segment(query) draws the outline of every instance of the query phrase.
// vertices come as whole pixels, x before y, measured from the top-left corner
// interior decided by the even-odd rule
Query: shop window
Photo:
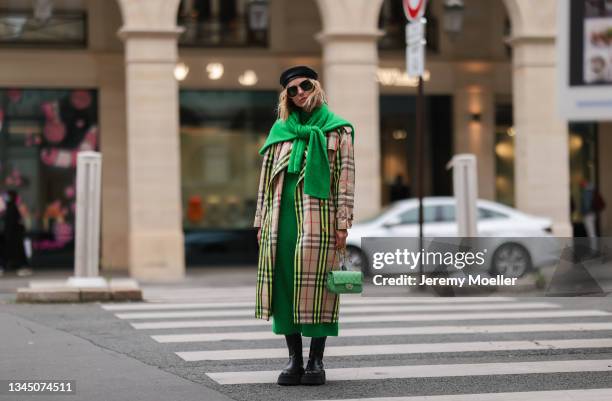
[[[79,151],[98,150],[99,138],[96,91],[83,89],[65,90],[0,89],[0,191],[17,190],[20,199],[19,205],[25,224],[26,232],[32,243],[32,265],[57,265],[72,266],[74,243],[76,159]],[[0,216],[3,212],[4,204],[0,204]]]
[[[378,42],[378,46],[380,50],[394,50],[405,49],[406,45],[405,38],[405,26],[407,22],[403,9],[402,0],[384,0],[379,17],[379,29],[383,30],[383,35]],[[432,12],[430,4],[428,4],[426,8],[425,16],[427,20],[426,30],[425,34],[426,40],[426,50],[436,54],[439,50],[439,34],[438,19]]]
[[[33,2],[33,7],[29,9],[23,8],[2,8],[4,3],[0,3],[0,45],[7,47],[38,47],[42,46],[65,47],[77,47],[81,48],[87,46],[87,15],[84,8],[67,10],[54,8],[52,0],[38,0]]]
[[[570,165],[570,197],[571,219],[574,226],[575,233],[582,220],[582,215],[581,211],[589,207],[582,204],[586,198],[583,195],[583,185],[587,184],[592,185],[595,189],[599,187],[597,148],[597,124],[591,123],[571,123],[569,126],[569,141]]]
[[[380,125],[380,140],[382,184],[382,205],[404,198],[416,197],[418,177],[416,177],[417,166],[416,141],[416,96],[408,95],[381,95],[379,101]],[[452,194],[452,176],[445,167],[452,156],[452,100],[449,96],[441,95],[426,96],[425,105],[426,112],[425,116],[423,190],[424,196],[447,196]],[[400,192],[404,196],[396,196]],[[403,187],[401,191],[396,190]]]
[[[228,47],[237,46],[267,46],[269,21],[268,0],[181,0],[177,21],[186,31],[179,37],[179,44],[183,46],[205,47],[214,46]]]
[[[183,225],[187,230],[198,229],[251,229],[253,224],[262,158],[258,151],[262,146],[275,119],[275,108],[277,100],[277,93],[272,91],[208,91],[182,90],[180,94],[182,199],[184,212]]]
[[[570,204],[571,218],[574,228],[574,234],[579,237],[582,233],[581,222],[582,183],[587,183],[597,187],[599,183],[599,173],[597,167],[597,125],[593,123],[570,123],[569,128],[568,144],[570,167]],[[510,206],[514,206],[514,173],[515,151],[514,138],[516,133],[512,124],[512,106],[497,104],[496,109],[496,139],[495,146],[496,168],[496,200]]]
[[[513,125],[513,116],[512,118],[513,109],[511,104],[503,103],[496,104],[495,120],[496,124],[495,135],[495,149],[494,147],[496,175],[495,179],[496,197],[497,201],[512,207],[514,204],[514,141],[515,131]]]

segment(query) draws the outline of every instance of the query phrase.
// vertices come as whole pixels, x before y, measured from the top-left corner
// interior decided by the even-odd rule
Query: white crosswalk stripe
[[[459,298],[433,298],[429,297],[417,298],[402,297],[404,298],[390,297],[384,298],[364,297],[352,295],[344,295],[341,301],[342,305],[376,305],[399,304],[447,304],[480,303],[485,302],[488,304],[500,302],[508,302],[515,301],[515,298],[505,297],[469,298],[471,297]],[[120,303],[107,303],[100,306],[105,310],[112,311],[137,310],[170,310],[179,309],[183,310],[194,309],[209,309],[247,307],[253,307],[253,301],[229,302],[217,302],[175,303],[156,302]]]
[[[343,401],[583,401],[587,400],[592,401],[607,401],[612,400],[612,389],[606,388],[602,389],[569,390],[555,391],[542,391],[522,392],[500,393],[472,394],[448,395],[426,396],[390,397],[363,398],[355,399],[343,399]],[[333,400],[317,400],[320,401],[338,401],[338,398]]]
[[[538,302],[540,303],[508,304],[470,304],[448,305],[411,305],[389,306],[384,308],[384,312],[418,312],[441,311],[472,310],[501,310],[520,309],[524,310],[529,309],[548,309],[559,308],[559,306],[551,303]],[[159,318],[171,319],[175,318],[240,316],[249,317],[253,315],[253,309],[232,309],[230,310],[204,311],[170,312],[149,312],[119,313],[115,315],[121,319],[161,319]],[[342,314],[351,314],[380,312],[381,308],[378,306],[349,306],[342,309]]]
[[[467,320],[497,320],[503,317],[504,320],[512,319],[579,317],[611,316],[612,313],[597,310],[575,311],[515,312],[506,312],[502,315],[496,312],[470,313],[428,314],[414,314],[370,315],[341,317],[343,323],[399,322],[435,321],[442,320],[454,321]],[[221,319],[217,320],[166,321],[157,322],[131,323],[132,327],[136,329],[173,329],[182,328],[215,327],[256,326],[269,324],[270,323],[262,320],[248,319]]]
[[[386,354],[409,354],[467,352],[480,352],[520,350],[592,348],[612,348],[612,339],[602,338],[595,339],[565,340],[502,341],[445,343],[384,344],[386,345],[344,346],[327,347],[325,351],[327,356],[381,355]],[[284,358],[287,351],[283,348],[277,348],[257,349],[248,348],[244,349],[237,349],[217,351],[204,351],[178,352],[177,355],[186,361],[215,360],[256,359]],[[309,353],[305,347],[304,354]]]
[[[508,325],[453,326],[392,327],[374,328],[341,329],[340,337],[398,336],[436,334],[477,334],[510,333],[551,332],[563,331],[572,332],[612,330],[612,323],[597,323],[524,324]],[[238,340],[264,340],[277,339],[279,336],[269,331],[250,331],[244,332],[201,333],[183,334],[151,335],[153,339],[160,343],[203,342]]]
[[[480,377],[499,375],[533,375],[546,374],[612,372],[612,362],[596,355],[612,348],[612,312],[594,309],[564,308],[559,303],[523,301],[508,297],[472,298],[373,298],[347,296],[342,299],[339,337],[326,347],[325,358],[338,358],[332,367],[326,367],[327,381],[345,381],[441,378]],[[150,330],[143,332],[158,343],[173,347],[172,352],[185,363],[211,367],[205,375],[222,386],[261,384],[275,384],[280,370],[255,370],[251,368],[256,361],[286,360],[287,353],[282,336],[274,335],[270,329],[271,321],[254,319],[254,303],[246,297],[246,288],[239,287],[236,297],[227,296],[227,289],[210,291],[207,297],[188,298],[188,294],[196,294],[196,289],[188,289],[175,298],[164,298],[160,292],[153,299],[160,301],[126,304],[102,304],[102,308],[137,330]],[[361,401],[455,401],[608,400],[612,399],[612,388],[588,389],[565,389],[557,391],[522,391],[503,393],[491,392],[457,395],[439,395],[384,397],[364,393]],[[417,355],[426,362],[428,354],[437,355],[436,364],[402,363],[402,355]],[[494,361],[476,363],[472,360],[462,364],[461,355],[475,355],[489,354]],[[521,360],[520,355],[535,351],[542,360]],[[377,356],[394,356],[382,366],[377,366]],[[559,360],[547,360],[546,356],[549,351],[566,357]],[[499,360],[497,352],[511,352],[514,358]],[[572,357],[579,350],[591,350],[584,359]],[[463,335],[458,341],[450,341],[441,335]],[[443,363],[445,353],[454,353],[452,363]],[[392,323],[393,327],[375,327],[377,323]],[[215,300],[214,295],[226,293],[225,298]],[[350,361],[354,358],[360,357],[358,367]],[[343,344],[343,338],[352,339],[350,344]],[[424,336],[412,341],[410,336]],[[215,364],[224,363],[222,371]],[[505,335],[503,339],[490,336],[494,335]],[[381,340],[372,344],[371,337]],[[274,347],[272,340],[279,340]]]
[[[612,372],[612,366],[609,360],[569,360],[561,361],[515,362],[441,365],[443,364],[423,365],[393,366],[344,368],[326,369],[327,380],[360,380],[441,377],[503,375],[516,374],[533,374],[575,372]],[[209,377],[221,384],[275,383],[278,375],[278,371],[242,371],[238,372],[230,372],[208,373]]]

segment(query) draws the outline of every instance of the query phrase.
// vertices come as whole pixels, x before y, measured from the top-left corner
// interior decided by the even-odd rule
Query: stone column
[[[356,172],[354,220],[375,214],[381,207],[380,129],[379,114],[379,89],[376,77],[378,64],[377,41],[382,33],[376,28],[382,0],[317,0],[323,24],[323,30],[317,37],[323,47],[323,70],[324,86],[329,99],[330,108],[336,113],[352,122],[355,128],[355,164]]]
[[[178,86],[173,74],[177,58],[177,38],[181,31],[175,24],[179,0],[119,0],[124,24],[119,33],[124,42],[126,71],[127,135],[129,227],[129,272],[134,278],[157,281],[168,281],[181,279],[184,275],[184,243],[182,227],[180,160],[178,108]]]
[[[123,43],[116,36],[116,31],[123,23],[118,3],[89,0],[87,4],[88,15],[96,15],[88,23],[89,47],[96,61],[96,69],[99,92],[99,127],[101,127],[99,144],[103,158],[102,168],[101,255],[100,267],[103,273],[111,271],[127,272],[129,264],[128,233],[127,222],[129,218],[128,205],[126,113],[124,71],[124,58],[120,51]]]
[[[556,31],[556,0],[543,0],[538,3],[538,7],[533,7],[533,2],[529,0],[505,0],[512,20],[513,74],[513,100],[515,131],[515,187],[516,205],[520,210],[537,215],[547,216],[553,219],[553,230],[556,236],[571,236],[570,211],[568,133],[567,121],[561,119],[557,111],[557,75],[555,39]]]
[[[128,200],[127,164],[126,106],[123,59],[120,54],[104,54],[98,56],[99,80],[99,92],[101,139],[100,144],[103,157],[102,172],[102,241],[101,245],[102,253],[101,268],[105,271],[128,271],[129,261],[129,248],[128,223],[129,219]]]

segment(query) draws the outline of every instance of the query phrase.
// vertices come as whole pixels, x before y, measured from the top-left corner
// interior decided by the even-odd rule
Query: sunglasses
[[[314,85],[311,80],[305,80],[300,83],[301,84],[291,86],[287,88],[287,94],[291,97],[295,97],[298,93],[298,86],[305,92],[311,91],[313,89]]]

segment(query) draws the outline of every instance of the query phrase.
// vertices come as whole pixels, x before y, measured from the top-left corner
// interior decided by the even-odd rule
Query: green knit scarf
[[[352,143],[354,143],[354,129],[352,124],[331,112],[326,104],[322,104],[309,115],[301,110],[292,112],[286,121],[277,120],[271,129],[265,143],[259,152],[262,156],[268,147],[276,143],[289,140],[294,140],[288,166],[288,172],[299,174],[307,144],[309,149],[307,153],[304,180],[304,192],[311,196],[327,200],[330,188],[330,174],[327,150],[327,143],[325,133],[343,126],[349,126],[352,130]]]

